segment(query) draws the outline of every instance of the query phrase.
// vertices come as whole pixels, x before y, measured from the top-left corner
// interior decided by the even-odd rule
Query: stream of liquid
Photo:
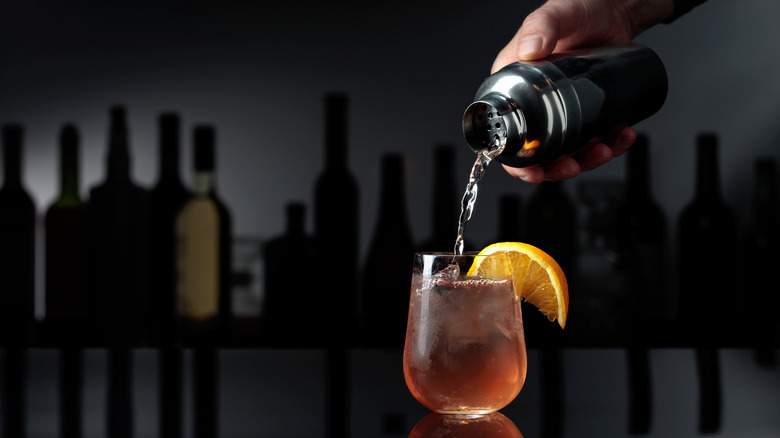
[[[457,237],[455,243],[454,251],[455,255],[462,255],[464,250],[464,237],[465,227],[467,223],[471,218],[478,194],[478,184],[484,175],[490,162],[504,150],[497,138],[495,143],[489,148],[479,152],[476,161],[472,167],[467,186],[461,202],[461,212],[459,217]]]

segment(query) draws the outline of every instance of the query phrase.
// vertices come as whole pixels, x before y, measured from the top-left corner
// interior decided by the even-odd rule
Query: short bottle
[[[499,148],[503,149],[496,158],[499,162],[514,167],[524,167],[550,162],[561,156],[586,148],[615,133],[623,127],[632,125],[651,116],[661,108],[666,98],[668,83],[665,69],[659,57],[649,48],[635,43],[622,46],[593,49],[557,54],[543,61],[521,62],[510,64],[487,78],[478,90],[473,103],[468,106],[463,117],[463,132],[469,146],[477,152]]]

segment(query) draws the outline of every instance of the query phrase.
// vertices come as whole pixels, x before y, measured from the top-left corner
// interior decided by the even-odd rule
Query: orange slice
[[[491,278],[512,277],[515,292],[519,298],[535,306],[552,321],[557,320],[561,328],[565,327],[568,310],[568,286],[564,273],[556,261],[541,249],[525,243],[515,242],[503,242],[491,244],[478,253],[490,256],[477,258],[468,271],[468,275],[480,275]],[[494,254],[501,256],[489,257]]]

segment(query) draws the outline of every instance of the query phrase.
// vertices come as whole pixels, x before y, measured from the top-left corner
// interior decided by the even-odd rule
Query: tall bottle
[[[104,181],[91,189],[87,210],[88,218],[88,236],[90,300],[95,324],[94,331],[99,345],[132,347],[145,344],[148,340],[148,216],[149,194],[147,190],[137,185],[131,178],[131,159],[126,109],[120,105],[110,108],[110,121],[106,176]]]
[[[332,316],[322,311],[322,307],[318,304],[320,291],[303,282],[296,279],[302,267],[299,262],[307,260],[316,260],[316,248],[313,238],[305,232],[305,218],[306,208],[304,204],[294,201],[286,206],[286,229],[284,234],[268,241],[264,246],[265,274],[265,298],[263,308],[263,321],[262,325],[264,344],[279,347],[320,347],[325,340],[320,332],[322,326],[331,323],[327,320]]]
[[[527,230],[527,242],[545,251],[557,261],[563,270],[570,285],[576,284],[576,276],[577,256],[579,252],[579,223],[577,207],[571,197],[566,191],[562,181],[551,181],[541,183],[530,197],[526,208]],[[546,317],[531,306],[524,306],[523,317],[529,345],[547,345],[552,343],[558,345],[564,333],[558,328],[549,323]],[[573,317],[570,323],[577,325]]]
[[[158,116],[158,136],[159,178],[150,195],[150,225],[151,297],[151,345],[159,348],[160,435],[173,438],[182,436],[182,370],[183,360],[177,339],[176,260],[176,217],[190,195],[180,178],[180,116],[173,112],[164,112]]]
[[[362,308],[365,341],[368,346],[383,347],[402,347],[404,341],[409,299],[409,269],[414,250],[414,245],[407,210],[403,155],[397,154],[384,154],[381,163],[381,187],[377,221],[367,255],[363,271]]]
[[[180,118],[177,113],[165,112],[158,116],[158,136],[159,177],[150,194],[150,239],[151,250],[149,255],[151,263],[151,306],[152,346],[172,345],[175,341],[176,325],[176,238],[175,226],[176,217],[190,195],[182,182],[180,175]]]
[[[339,281],[338,294],[329,294],[327,302],[321,303],[332,316],[331,321],[322,328],[332,340],[346,339],[357,330],[357,292],[360,224],[359,217],[359,193],[357,181],[348,166],[348,96],[343,93],[330,93],[324,97],[325,123],[325,167],[316,182],[314,197],[314,233],[319,254],[320,278],[325,278],[333,272],[339,272]],[[328,256],[335,250],[339,252],[339,257]]]
[[[671,319],[669,310],[670,300],[668,292],[668,267],[666,262],[669,258],[665,215],[652,196],[649,155],[649,140],[646,134],[640,133],[628,153],[627,162],[627,185],[624,197],[616,212],[616,221],[620,264],[627,277],[623,295],[629,299],[626,308],[631,309],[628,320],[630,320],[627,357],[629,384],[629,433],[634,434],[645,434],[650,431],[652,419],[652,392],[649,347],[667,342],[666,330],[670,328]]]
[[[31,345],[34,320],[34,258],[35,236],[35,204],[23,185],[22,159],[23,139],[23,125],[9,124],[2,128],[4,182],[0,192],[0,348],[4,349],[0,366],[0,383],[3,389],[0,393],[3,420],[2,435],[24,437],[26,433],[25,390],[24,384],[27,366],[26,348]]]
[[[2,287],[0,294],[0,346],[16,346],[25,347],[29,345],[34,321],[34,304],[35,284],[34,267],[35,229],[35,204],[23,184],[22,160],[23,138],[23,126],[15,124],[3,125],[3,138],[4,182],[0,192],[0,280]]]
[[[452,248],[457,231],[457,220],[459,213],[458,187],[456,177],[456,151],[454,145],[448,144],[438,144],[434,147],[433,160],[433,171],[430,225],[431,229],[428,239],[418,245],[419,251],[448,251]]]
[[[720,365],[717,348],[732,344],[729,336],[734,328],[732,313],[729,308],[734,305],[733,300],[736,283],[733,266],[733,257],[723,255],[734,255],[736,250],[736,223],[733,213],[721,196],[720,181],[717,156],[718,139],[715,134],[703,133],[697,137],[696,182],[695,194],[692,200],[683,210],[678,220],[678,259],[680,310],[680,319],[683,323],[682,332],[687,338],[688,343],[696,347],[696,359],[699,381],[699,432],[704,433],[715,433],[720,429],[721,409]]]
[[[736,281],[732,257],[723,255],[736,254],[736,220],[730,206],[726,204],[721,194],[718,160],[718,139],[715,134],[705,133],[697,137],[696,189],[694,197],[681,213],[678,222],[678,240],[680,320],[687,322],[686,333],[692,337],[688,340],[695,345],[725,346],[731,342],[730,335],[735,328],[723,321],[730,321],[734,305]]]
[[[212,344],[218,341],[221,305],[222,270],[220,256],[221,231],[219,209],[212,196],[215,176],[215,141],[214,130],[207,126],[199,126],[194,129],[194,179],[193,196],[186,202],[177,218],[176,227],[178,242],[178,279],[177,294],[179,306],[179,318],[184,342],[191,345]]]
[[[774,284],[773,272],[780,264],[780,220],[778,214],[780,203],[778,191],[777,162],[772,158],[765,157],[755,160],[752,206],[750,221],[746,232],[742,240],[742,268],[741,283],[743,296],[759,294],[760,300],[767,309],[780,304],[780,294],[765,285]],[[753,344],[740,345],[755,348],[755,358],[761,366],[776,367],[778,362],[776,349],[780,342],[780,318],[775,311],[766,317],[751,318],[749,312],[744,312],[745,317],[740,321],[744,329],[742,338],[754,340]]]
[[[616,232],[615,213],[622,190],[622,182],[615,180],[593,180],[578,182],[578,193],[584,213],[583,237],[577,260],[578,281],[570,283],[582,294],[583,299],[573,315],[578,322],[581,333],[586,334],[589,346],[613,347],[622,346],[625,340],[626,328],[629,320],[621,310],[625,308],[627,299],[625,292],[626,274],[620,267]]]
[[[542,182],[529,199],[526,210],[527,228],[527,242],[545,251],[557,261],[563,270],[570,285],[574,283],[574,273],[578,251],[578,237],[579,225],[577,207],[566,191],[562,181]],[[564,372],[561,347],[564,342],[563,333],[559,328],[553,326],[541,312],[531,306],[523,306],[523,321],[528,345],[540,347],[539,359],[542,371],[541,380],[541,435],[548,437],[563,436],[565,396],[564,389]]]
[[[60,165],[60,192],[58,197],[48,208],[45,218],[45,263],[46,343],[51,346],[85,346],[88,329],[86,323],[89,312],[89,307],[87,267],[88,262],[87,243],[87,204],[81,197],[79,187],[79,136],[77,128],[70,123],[62,128],[59,139]]]
[[[632,300],[628,307],[635,310],[630,318],[634,323],[631,328],[633,340],[645,346],[652,342],[656,344],[668,342],[666,335],[671,323],[671,299],[669,295],[669,251],[666,218],[663,211],[652,195],[649,156],[649,140],[646,134],[640,134],[628,153],[627,182],[626,193],[616,213],[616,224],[621,263],[627,274],[627,288],[625,295]]]
[[[79,136],[77,128],[70,123],[61,128],[59,140],[60,170],[60,194],[46,212],[44,227],[45,233],[45,292],[46,300],[45,339],[46,345],[62,348],[59,354],[59,384],[60,428],[62,436],[82,436],[82,416],[83,352],[80,348],[87,344],[89,307],[87,266],[88,262],[87,243],[87,204],[80,196],[79,163]]]

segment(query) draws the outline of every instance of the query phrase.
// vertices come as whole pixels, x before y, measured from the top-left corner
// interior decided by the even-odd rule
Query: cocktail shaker
[[[587,148],[626,127],[637,123],[656,113],[665,101],[668,85],[665,67],[655,52],[639,44],[567,52],[554,55],[542,61],[516,62],[487,77],[478,90],[473,103],[468,106],[463,116],[463,133],[468,144],[475,152],[492,151],[499,162],[514,167],[526,167],[550,162],[563,155],[571,154]]]

